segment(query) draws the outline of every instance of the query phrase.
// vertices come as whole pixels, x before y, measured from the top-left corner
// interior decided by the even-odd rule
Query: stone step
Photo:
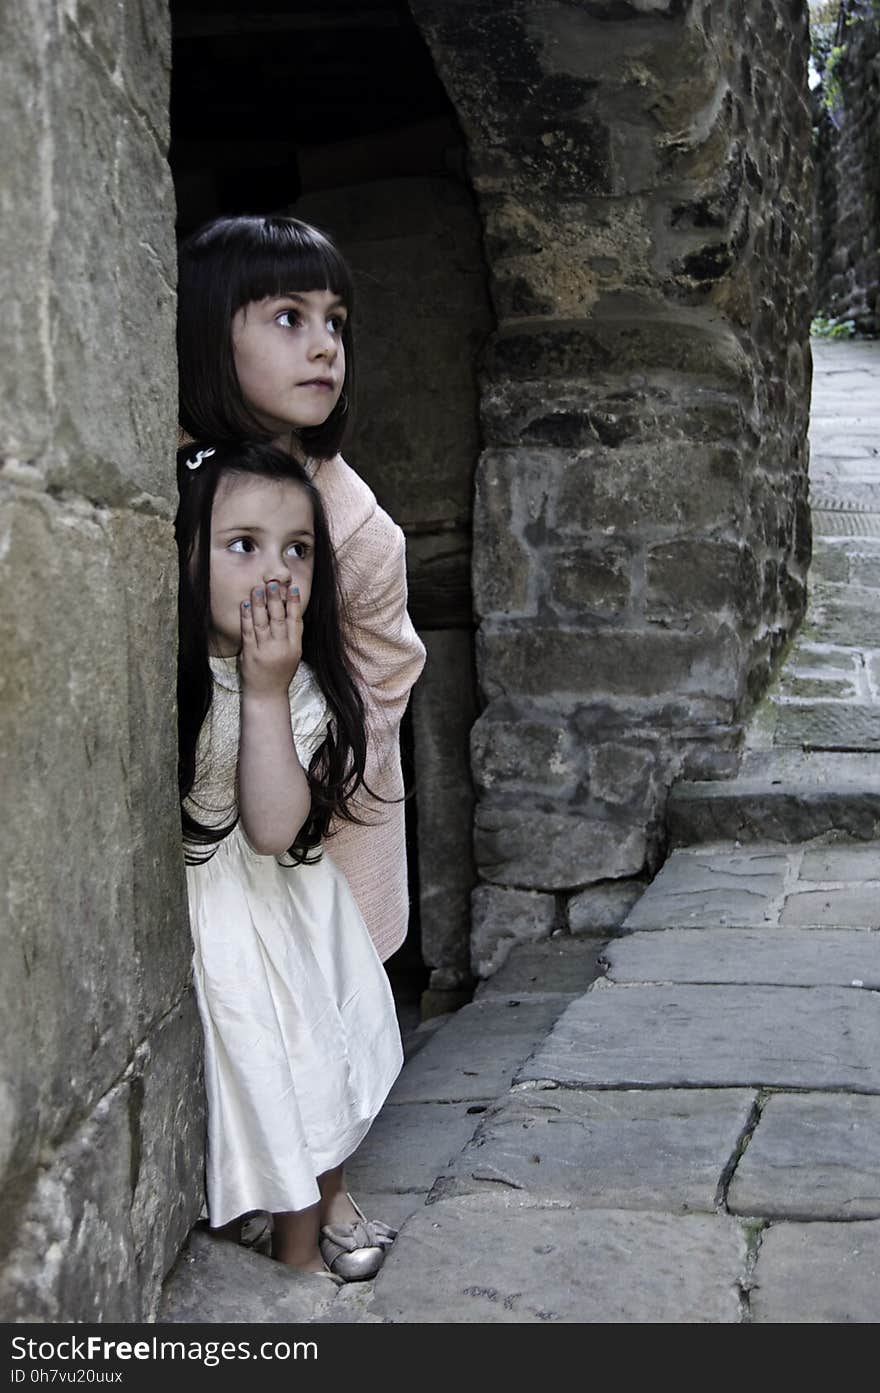
[[[799,842],[832,832],[862,840],[880,838],[880,753],[806,752],[791,749],[782,751],[756,751],[746,757],[737,778],[725,781],[697,782],[683,781],[673,786],[667,806],[667,827],[671,845],[682,846],[716,840]]]

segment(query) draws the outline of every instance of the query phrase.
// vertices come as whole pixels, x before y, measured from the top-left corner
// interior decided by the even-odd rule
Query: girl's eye
[[[280,313],[276,317],[276,321],[281,327],[290,328],[294,328],[299,322],[299,314],[291,308]]]
[[[327,324],[333,334],[341,334],[344,328],[347,318],[343,315],[334,315],[328,319]]]
[[[244,537],[234,539],[229,545],[228,549],[234,552],[248,554],[254,550],[254,543],[250,538]]]
[[[307,543],[301,542],[294,542],[286,549],[295,555],[299,559],[303,560],[309,555],[309,547]]]

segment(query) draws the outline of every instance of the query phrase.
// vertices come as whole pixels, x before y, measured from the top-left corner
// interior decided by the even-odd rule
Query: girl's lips
[[[332,390],[334,386],[333,382],[328,379],[313,379],[297,384],[301,387],[309,387],[322,388],[326,390]]]

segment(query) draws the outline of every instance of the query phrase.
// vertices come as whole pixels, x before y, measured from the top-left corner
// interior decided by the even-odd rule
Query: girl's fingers
[[[254,632],[257,640],[269,634],[269,615],[266,603],[266,595],[263,587],[255,587],[251,593],[251,601]]]
[[[282,599],[281,589],[277,581],[269,582],[268,589],[267,611],[272,633],[277,634],[283,632],[285,621],[285,605]]]
[[[241,616],[241,629],[243,646],[254,642],[255,637],[254,630],[252,602],[247,600],[242,603],[240,608]]]

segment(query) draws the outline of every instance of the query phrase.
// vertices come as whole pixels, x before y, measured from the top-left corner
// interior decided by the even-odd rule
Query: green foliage
[[[844,320],[839,320],[819,314],[812,321],[810,331],[812,337],[835,339],[851,338],[856,334],[856,322],[850,319]]]

